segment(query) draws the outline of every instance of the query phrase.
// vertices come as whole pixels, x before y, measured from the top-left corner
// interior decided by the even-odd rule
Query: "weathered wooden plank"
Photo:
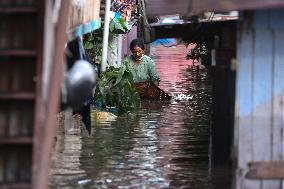
[[[254,179],[284,179],[284,162],[255,162],[249,164],[249,170],[246,176],[247,178]]]
[[[282,28],[281,30],[279,30],[275,31],[275,52],[274,73],[275,77],[274,78],[274,84],[273,93],[275,98],[274,99],[273,103],[274,107],[273,128],[273,142],[274,146],[273,155],[273,159],[277,160],[279,159],[284,160],[283,141],[284,141],[283,137],[284,115],[284,81],[283,83],[284,67],[283,56],[284,48],[283,43],[284,45],[284,32]],[[284,183],[282,183],[282,188],[284,184]]]
[[[90,23],[95,20],[99,19],[100,15],[100,8],[101,0],[87,0],[85,1],[72,1],[72,5],[70,15],[68,28],[69,30],[73,30],[76,27],[83,24]]]
[[[33,173],[33,178],[32,188],[40,188],[44,189],[48,188],[48,174],[50,159],[49,155],[48,155],[51,151],[53,140],[54,135],[56,127],[56,116],[55,116],[58,111],[60,89],[62,74],[64,70],[64,66],[62,61],[64,58],[64,46],[67,42],[67,38],[66,31],[68,19],[70,5],[70,1],[61,1],[61,5],[59,11],[58,22],[56,26],[56,31],[51,43],[48,43],[47,48],[53,47],[53,51],[48,51],[52,54],[48,54],[52,57],[51,63],[52,62],[51,70],[52,76],[47,84],[48,94],[46,100],[40,95],[37,96],[41,97],[36,109],[37,112],[35,122],[37,126],[35,131],[36,133],[35,143],[36,145],[34,148],[35,154],[33,160],[36,165],[35,169]],[[49,22],[49,26],[53,26]],[[46,116],[38,116],[43,114]],[[47,40],[51,38],[44,38]],[[43,89],[40,87],[39,91]]]
[[[284,74],[284,64],[283,60],[284,58],[283,54],[284,50],[283,43],[284,45],[284,35],[283,30],[279,30],[274,32],[274,48],[273,55],[274,59],[273,64],[273,91],[272,117],[271,132],[272,130],[272,161],[279,161],[283,160],[283,136],[282,132],[283,128],[283,120],[281,112],[283,111],[282,107],[281,98],[284,88],[283,76]],[[263,189],[280,189],[283,183],[279,180],[270,181],[266,179],[263,183]]]
[[[253,26],[256,29],[268,29],[269,27],[270,11],[271,10],[263,10],[261,11],[255,11],[254,15]]]
[[[281,181],[279,180],[270,179],[266,179],[262,181],[262,189],[282,189],[281,185]]]
[[[284,93],[284,82],[283,78],[284,74],[284,53],[283,55],[284,49],[284,31],[282,30],[277,30],[274,35],[275,39],[274,38],[275,43],[274,54],[275,60],[274,58],[273,76],[274,74],[273,87],[273,129],[273,153],[272,160],[283,160],[283,137],[282,133],[283,127],[283,116],[282,118],[283,106],[282,97]]]
[[[252,65],[253,61],[252,57],[253,51],[253,34],[251,30],[250,31],[240,32],[243,34],[237,34],[241,38],[239,41],[237,55],[240,63],[237,76],[237,95],[239,111],[238,113],[239,115],[238,121],[239,127],[239,140],[238,160],[239,168],[246,169],[248,161],[252,161],[252,129],[251,131],[252,120],[251,116],[252,110]]]
[[[247,163],[253,160],[252,154],[253,150],[252,131],[252,110],[253,103],[252,99],[253,73],[253,53],[254,55],[253,46],[253,42],[254,36],[253,31],[248,23],[244,22],[239,29],[237,36],[237,48],[237,58],[239,61],[239,68],[237,71],[237,91],[236,102],[238,109],[236,109],[236,115],[238,116],[236,120],[236,130],[235,136],[237,136],[238,146],[237,145],[238,151],[238,166],[236,182],[236,189],[260,189],[260,181],[250,180],[244,178],[245,171],[247,170]]]
[[[271,31],[267,30],[255,30],[255,45],[253,77],[253,134],[253,161],[271,161],[271,131],[270,127],[271,123],[272,107],[272,52],[272,38]]]
[[[273,33],[268,28],[269,24],[270,12],[271,11],[264,10],[260,11],[256,11],[254,17],[255,41],[255,51],[254,74],[254,106],[253,121],[254,155],[253,161],[268,161],[272,160],[272,148],[273,150],[272,141],[272,124],[271,120],[272,112],[272,95],[273,75],[272,71],[273,57]],[[263,180],[261,188],[264,189],[271,189],[279,187],[279,183],[268,180]]]
[[[267,177],[266,180],[242,178],[246,168],[247,159],[251,158],[252,162],[262,161],[269,162],[283,160],[283,104],[284,84],[283,80],[284,70],[284,58],[282,55],[284,51],[283,42],[284,44],[284,31],[276,27],[276,23],[272,23],[271,15],[273,11],[272,9],[269,13],[258,11],[254,14],[253,30],[250,29],[249,24],[242,23],[238,36],[238,58],[240,66],[238,72],[238,85],[237,102],[239,117],[237,126],[238,128],[238,167],[236,188],[241,189],[248,189],[252,188],[257,189],[280,189],[282,185],[280,180],[271,180],[271,177]],[[249,43],[249,38],[244,38],[252,31],[256,32],[251,34],[254,44],[251,47],[244,43]],[[253,65],[245,69],[244,66],[250,58],[254,60]],[[253,97],[249,96],[245,100],[240,97],[246,93],[248,89]],[[245,140],[248,135],[252,136],[252,140]],[[277,28],[278,31],[273,32],[270,27]],[[248,80],[248,74],[252,75],[252,80]],[[253,124],[250,127],[251,131],[248,130],[247,124]],[[253,73],[248,71],[249,68],[253,68]],[[265,16],[271,18],[266,20]],[[248,121],[252,115],[253,119]],[[247,150],[247,154],[244,154],[245,150]],[[263,23],[264,19],[267,23]],[[251,53],[250,49],[254,49]],[[251,145],[250,149],[247,145]],[[249,90],[248,86],[252,87]],[[252,100],[252,102],[247,101]]]
[[[284,10],[283,8],[279,8],[277,9],[273,9],[270,13],[270,28],[273,29],[284,29]]]

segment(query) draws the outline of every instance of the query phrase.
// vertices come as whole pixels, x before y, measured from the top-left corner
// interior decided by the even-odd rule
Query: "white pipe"
[[[103,41],[103,43],[102,57],[101,68],[101,72],[105,72],[106,71],[107,59],[108,44],[109,32],[110,15],[110,12],[111,0],[106,0],[105,14],[104,23]]]
[[[118,46],[117,44],[118,48],[117,61],[117,66],[120,67],[121,66],[122,58],[122,45],[123,39],[122,34],[119,34],[118,37]]]

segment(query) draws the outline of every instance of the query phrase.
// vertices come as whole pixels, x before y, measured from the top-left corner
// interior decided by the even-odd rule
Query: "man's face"
[[[143,49],[139,48],[141,47],[136,46],[131,50],[133,51],[131,51],[135,60],[140,60],[142,57],[144,53]]]

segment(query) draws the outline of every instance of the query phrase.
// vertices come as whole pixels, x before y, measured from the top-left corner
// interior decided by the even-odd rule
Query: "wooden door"
[[[39,95],[42,61],[41,62],[42,48],[42,16],[43,12],[41,9],[42,1],[34,0],[19,0],[17,1],[3,0],[0,3],[0,188],[31,188],[33,164],[34,142],[34,138],[36,134],[34,131],[37,126],[35,120],[37,116],[37,105],[40,95]]]

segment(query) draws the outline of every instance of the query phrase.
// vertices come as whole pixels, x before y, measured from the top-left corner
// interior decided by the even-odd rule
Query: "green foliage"
[[[115,107],[120,113],[135,110],[140,107],[140,97],[134,86],[132,75],[128,70],[122,71],[118,68],[111,67],[105,72],[101,73],[97,82],[96,87],[96,91],[94,95],[97,107],[103,107],[101,108],[111,107]],[[103,28],[99,29],[83,36],[84,47],[92,62],[95,67],[100,67],[95,65],[100,65],[102,61],[103,37]],[[116,34],[125,33],[129,32],[131,30],[132,26],[126,22],[125,18],[113,18],[110,23],[110,33],[112,36],[116,36]],[[109,42],[108,47],[111,53],[116,53],[117,51],[116,47]]]
[[[94,64],[101,64],[102,60],[103,39],[103,36],[100,30],[97,31],[89,33],[84,36],[84,47],[89,56]],[[117,47],[110,43],[109,42],[108,47],[109,49],[112,54],[116,55],[117,51]],[[115,36],[114,34],[113,36]]]
[[[84,36],[84,47],[86,51],[90,57],[93,63],[98,64],[100,64],[102,60],[102,45],[103,47],[102,40],[102,35],[100,35],[96,33],[92,32],[93,33],[88,33],[88,34]]]
[[[119,112],[124,112],[131,111],[135,110],[140,107],[140,97],[133,84],[134,84],[132,75],[127,69],[124,71],[119,68],[110,67],[108,71],[104,72],[101,74],[96,86],[96,90],[95,95],[96,103],[100,102],[102,107],[116,107]]]
[[[132,28],[133,27],[124,20],[126,19],[120,18],[115,18],[110,21],[109,29],[110,27],[110,32],[114,34],[126,33],[130,31]]]

